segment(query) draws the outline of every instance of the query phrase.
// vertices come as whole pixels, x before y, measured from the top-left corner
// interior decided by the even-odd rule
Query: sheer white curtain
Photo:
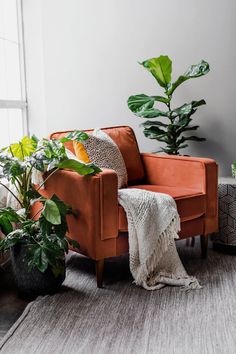
[[[0,0],[0,148],[20,139],[23,135],[27,133],[27,109],[25,87],[24,55],[23,36],[21,0]]]

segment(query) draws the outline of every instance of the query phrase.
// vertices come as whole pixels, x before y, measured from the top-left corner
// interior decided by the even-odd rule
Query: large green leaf
[[[0,251],[5,251],[9,249],[18,243],[22,242],[23,236],[24,238],[24,233],[22,229],[18,229],[14,231],[12,231],[6,235],[6,237],[1,240],[0,241]]]
[[[152,134],[155,133],[156,137],[160,136],[164,136],[166,135],[166,131],[156,126],[150,126],[152,127],[145,128],[145,132],[149,131],[150,132],[151,130]]]
[[[31,137],[32,143],[35,149],[36,149],[39,142],[39,140],[36,135],[33,134]]]
[[[57,206],[61,215],[65,216],[67,214],[67,210],[72,208],[65,204],[62,200],[57,197],[58,196],[54,194],[51,198],[51,199]]]
[[[80,162],[73,159],[68,159],[61,162],[57,165],[58,168],[63,169],[69,169],[74,171],[82,175],[87,175],[94,174],[102,171],[101,170],[101,169],[97,167],[93,164],[85,164]]]
[[[168,116],[168,112],[165,112],[155,108],[153,108],[154,104],[156,100],[155,98],[157,97],[159,98],[161,96],[148,96],[144,94],[140,94],[138,95],[130,96],[128,99],[128,106],[130,110],[138,116],[144,118],[154,118],[160,116]]]
[[[189,137],[184,137],[184,141],[190,141],[188,140],[194,141],[198,141],[198,142],[207,140],[205,138],[201,138],[196,136],[187,136]]]
[[[161,96],[149,96],[151,97],[156,101],[158,101],[166,104],[170,102],[170,98],[165,97]]]
[[[26,170],[26,166],[23,164],[21,160],[14,160],[14,158],[13,158],[6,161],[5,162],[3,166],[3,172],[5,176],[9,179],[13,178],[13,179],[18,176],[22,175],[25,170]]]
[[[164,103],[169,103],[169,99],[165,97],[161,96],[150,96],[143,94],[136,94],[138,95],[133,95],[129,97],[127,102],[130,110],[135,113],[139,111],[145,110],[149,108],[152,108],[155,102],[156,101]]]
[[[13,228],[12,223],[15,222],[19,222],[21,219],[19,215],[10,207],[5,207],[7,208],[1,208],[0,211],[0,228],[5,235],[7,235],[13,231]]]
[[[172,63],[171,59],[167,56],[162,56],[162,55],[157,58],[148,59],[141,63],[144,67],[150,71],[157,81],[161,87],[162,87],[166,89],[171,80],[172,67]]]
[[[59,210],[61,218],[61,222],[60,225],[55,225],[54,227],[54,231],[57,237],[58,236],[62,241],[64,237],[67,231],[68,231],[68,227],[66,219],[66,216],[69,210],[70,212],[71,210],[72,209],[68,206],[54,194],[51,199],[52,200],[55,202]]]
[[[53,200],[47,199],[45,203],[44,209],[42,213],[42,214],[48,222],[49,222],[54,225],[60,225],[61,223],[61,218],[60,211],[57,205]]]
[[[34,268],[35,266],[41,273],[45,272],[48,267],[48,258],[44,251],[44,250],[41,245],[37,244],[33,244],[28,250],[28,265],[30,269]]]
[[[186,127],[182,128],[182,131],[194,131],[198,129],[200,127],[198,126],[188,126],[190,127]]]
[[[204,105],[206,104],[205,100],[201,99],[203,100],[195,101],[190,102],[192,103],[185,104],[173,110],[172,111],[175,115],[183,117],[191,115],[196,108],[202,105]]]
[[[53,231],[53,225],[44,217],[45,216],[41,214],[40,219],[39,217],[39,222],[41,233],[44,235],[50,235]]]
[[[166,124],[162,122],[158,121],[149,121],[149,120],[145,122],[140,125],[147,128],[155,126],[160,127],[169,127],[170,125],[171,124]]]
[[[30,138],[27,136],[26,136],[22,138],[22,139],[19,143],[11,144],[9,150],[12,152],[13,156],[22,160],[24,160],[24,157],[30,156],[35,150],[36,145],[35,144],[35,140]]]
[[[11,223],[7,217],[3,215],[1,215],[0,218],[0,230],[4,233],[2,234],[7,235],[14,230],[13,229],[13,228]]]
[[[152,108],[155,102],[155,99],[152,97],[148,96],[144,94],[137,94],[139,95],[134,95],[129,97],[127,102],[128,104],[129,109],[134,113],[141,112],[147,109]]]
[[[34,165],[34,168],[39,171],[42,172],[44,172],[45,168],[43,158],[42,159],[38,159],[34,156],[32,159],[32,165]]]
[[[13,208],[9,207],[4,207],[6,208],[1,208],[0,211],[0,215],[2,215],[7,216],[10,221],[15,222],[19,221],[20,219],[19,215],[17,213]]]
[[[209,64],[206,61],[202,60],[201,62],[195,65],[193,65],[182,75],[173,83],[169,85],[168,90],[167,92],[168,96],[172,95],[176,88],[180,85],[187,80],[192,79],[190,78],[195,78],[206,75],[210,70]]]
[[[162,116],[163,117],[168,117],[168,112],[164,112],[154,108],[150,108],[152,109],[148,109],[141,112],[137,112],[136,115],[142,118],[149,118],[149,119],[158,117]]]
[[[69,133],[64,137],[59,140],[63,143],[71,141],[74,141],[81,142],[88,139],[89,137],[87,133],[77,130],[74,131]]]
[[[167,133],[166,131],[160,129],[160,128],[152,126],[144,129],[144,135],[149,138],[151,139],[155,139],[159,141],[166,142],[168,140]]]
[[[32,201],[41,197],[41,194],[33,187],[31,187],[25,194],[26,196],[32,200]]]
[[[185,127],[189,125],[189,123],[193,120],[189,117],[191,116],[189,115],[185,116],[180,116],[178,120],[176,118],[175,121],[175,125],[177,129]]]

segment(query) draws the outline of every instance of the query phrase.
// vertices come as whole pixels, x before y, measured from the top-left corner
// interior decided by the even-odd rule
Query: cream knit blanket
[[[168,195],[135,188],[119,189],[118,196],[119,202],[126,212],[128,222],[129,242],[130,269],[136,284],[148,290],[160,289],[166,285],[178,286],[182,286],[187,289],[197,289],[201,288],[196,278],[189,276],[186,272],[184,268],[177,252],[174,240],[178,238],[178,233],[180,229],[180,221],[175,202],[173,198]]]

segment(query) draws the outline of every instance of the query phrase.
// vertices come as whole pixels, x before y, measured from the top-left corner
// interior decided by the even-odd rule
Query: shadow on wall
[[[227,148],[227,138],[228,134],[224,130],[223,124],[220,122],[215,120],[214,117],[208,117],[207,122],[214,122],[214,129],[211,124],[209,124],[203,128],[199,128],[199,135],[206,137],[206,142],[199,143],[191,142],[190,149],[190,155],[195,156],[202,156],[211,158],[215,159],[219,166],[219,175],[224,176],[231,176],[231,164],[234,158],[232,157],[230,152]],[[216,140],[216,137],[219,132],[222,132],[222,140]]]

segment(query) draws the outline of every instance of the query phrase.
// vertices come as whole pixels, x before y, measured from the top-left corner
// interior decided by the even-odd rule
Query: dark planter
[[[36,268],[29,270],[26,257],[27,245],[22,244],[18,244],[11,248],[11,255],[13,271],[17,287],[20,295],[24,297],[32,299],[40,295],[52,294],[58,291],[62,284],[65,278],[65,260],[62,261],[64,268],[64,273],[56,277],[53,273],[50,267],[43,273]]]

